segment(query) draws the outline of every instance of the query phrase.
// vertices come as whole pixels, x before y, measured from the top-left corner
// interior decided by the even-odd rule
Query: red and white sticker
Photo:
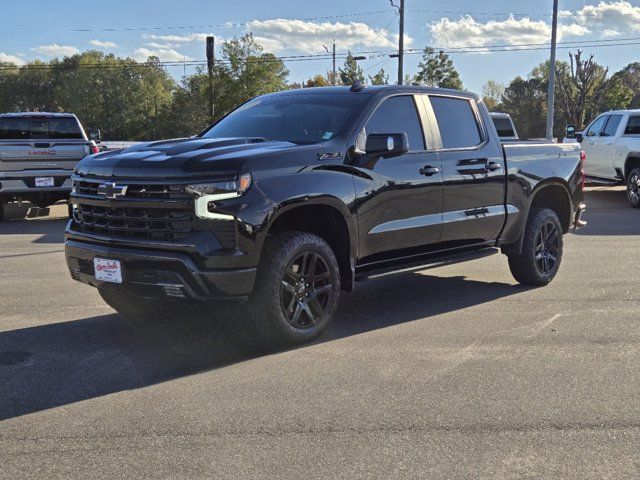
[[[94,258],[94,272],[96,280],[105,281],[105,282],[122,284],[122,270],[120,261],[98,258]]]

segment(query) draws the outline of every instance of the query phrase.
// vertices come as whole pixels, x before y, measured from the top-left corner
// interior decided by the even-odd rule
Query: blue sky
[[[386,56],[397,42],[397,15],[387,0],[260,1],[146,0],[113,0],[99,3],[74,0],[34,0],[26,1],[0,0],[0,60],[23,62],[38,58],[46,60],[93,48],[143,60],[148,54],[156,54],[164,61],[204,60],[204,36],[211,33],[221,40],[252,31],[268,50],[282,56],[324,53],[323,44],[328,46],[335,37],[338,52],[381,52],[365,54],[372,57],[359,63],[371,75],[383,66],[394,80],[398,62]],[[549,55],[542,45],[548,41],[552,1],[485,0],[481,2],[465,0],[406,0],[407,42],[410,48],[421,49],[427,44],[449,50],[467,89],[478,92],[489,78],[506,83],[518,74],[525,75]],[[640,61],[636,45],[620,45],[640,41],[640,1],[577,1],[561,0],[561,41],[574,49],[581,45],[585,53],[594,53],[597,61],[614,71],[633,61]],[[319,72],[325,73],[331,66],[330,59],[287,62],[291,81],[302,81]],[[420,55],[407,55],[405,71],[411,73],[416,71]],[[171,67],[171,73],[178,78],[185,71],[182,67]],[[508,46],[509,51],[491,52],[490,46]],[[539,50],[516,51],[518,44]],[[568,50],[560,49],[558,58],[568,58]],[[186,72],[193,73],[193,67],[187,67]]]

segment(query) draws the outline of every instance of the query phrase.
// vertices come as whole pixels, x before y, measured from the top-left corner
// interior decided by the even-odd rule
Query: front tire
[[[255,290],[250,299],[249,307],[251,324],[260,337],[271,346],[295,345],[311,341],[324,332],[336,313],[340,290],[340,277],[338,264],[332,249],[322,238],[308,232],[284,232],[267,239],[263,259],[258,271]]]
[[[636,208],[640,208],[640,168],[634,168],[629,174],[627,181],[627,199],[631,207]]]
[[[532,209],[526,224],[521,254],[508,256],[510,270],[516,280],[522,284],[534,286],[546,286],[554,279],[559,269],[563,252],[563,233],[561,224],[555,212],[549,209]]]

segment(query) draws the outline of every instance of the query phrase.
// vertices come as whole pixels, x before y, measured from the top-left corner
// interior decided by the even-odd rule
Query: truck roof
[[[614,110],[603,112],[599,115],[610,114],[640,114],[640,109],[629,109],[627,110]]]
[[[449,89],[408,85],[375,85],[373,86],[363,85],[361,90],[355,92],[351,90],[351,86],[338,86],[316,87],[287,90],[270,94],[268,95],[303,95],[311,93],[330,94],[358,94],[373,95],[383,93],[414,93],[437,94],[451,94],[479,100],[479,96],[471,92]]]
[[[69,117],[76,118],[75,114],[60,112],[62,113],[42,112],[12,112],[10,113],[0,113],[0,118],[13,118],[36,117],[49,117],[54,118]]]

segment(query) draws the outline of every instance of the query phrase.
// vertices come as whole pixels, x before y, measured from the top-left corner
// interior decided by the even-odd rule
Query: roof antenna
[[[366,84],[365,86],[359,79],[356,79],[350,89],[350,92],[359,92],[366,88]]]

